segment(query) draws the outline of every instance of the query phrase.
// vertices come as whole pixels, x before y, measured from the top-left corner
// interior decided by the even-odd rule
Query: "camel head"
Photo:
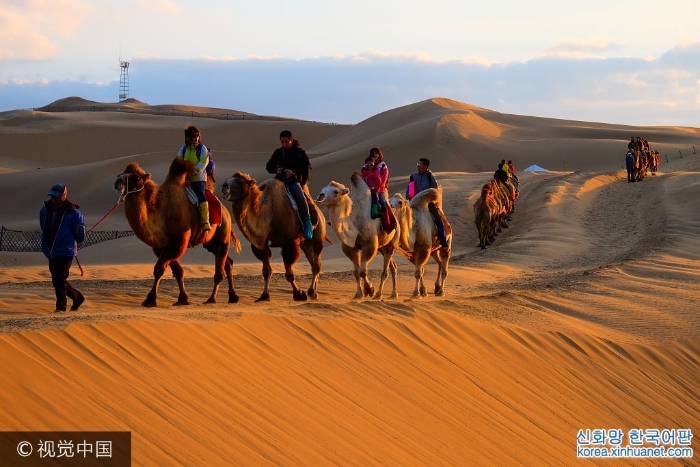
[[[144,171],[137,162],[133,162],[128,165],[123,173],[118,175],[113,188],[119,193],[120,202],[130,193],[141,191],[147,182],[151,180],[151,174]]]
[[[245,198],[251,187],[256,185],[258,183],[250,175],[237,171],[230,178],[226,179],[222,185],[222,198],[225,200],[239,200]]]
[[[401,193],[397,192],[390,198],[389,202],[393,210],[397,213],[402,210],[409,207],[409,202]]]
[[[322,189],[317,197],[316,202],[322,205],[331,206],[339,204],[343,196],[347,196],[349,194],[350,190],[343,185],[335,181],[331,181],[328,186]]]

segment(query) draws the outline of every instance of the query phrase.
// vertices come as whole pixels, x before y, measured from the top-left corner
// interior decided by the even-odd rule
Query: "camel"
[[[494,239],[497,219],[499,208],[494,198],[493,191],[491,186],[488,182],[482,188],[480,196],[475,202],[473,206],[475,221],[479,236],[479,247],[486,250],[486,246],[491,244]]]
[[[644,164],[644,156],[642,151],[641,151],[637,154],[635,154],[635,163],[636,177],[637,181],[641,181],[644,177],[644,170],[643,172]]]
[[[233,232],[230,214],[222,208],[221,225],[212,225],[211,231],[203,231],[200,224],[199,210],[189,202],[185,187],[185,178],[195,170],[193,164],[178,157],[173,160],[163,184],[159,186],[151,180],[151,174],[144,171],[137,162],[130,163],[122,174],[118,175],[113,188],[119,193],[124,205],[124,212],[129,224],[138,238],[152,248],[158,259],[154,267],[154,283],[142,305],[146,307],[156,307],[158,286],[167,267],[170,267],[179,287],[179,295],[175,305],[188,305],[189,301],[184,285],[184,273],[180,260],[188,248],[201,244],[215,256],[214,286],[211,295],[205,303],[214,303],[225,271],[228,281],[228,303],[238,303],[238,298],[233,287],[232,266],[233,261],[228,255],[229,247],[232,242],[236,251],[241,251],[240,243]]]
[[[371,219],[370,213],[371,201],[370,189],[358,173],[351,174],[350,189],[339,183],[334,181],[320,191],[316,202],[329,208],[330,222],[341,243],[342,251],[353,262],[353,273],[356,280],[356,293],[353,299],[359,299],[365,296],[372,296],[376,299],[382,299],[384,286],[390,270],[392,279],[392,292],[389,298],[397,298],[397,267],[393,259],[393,253],[398,248],[399,227],[387,233],[381,228],[381,219]],[[368,277],[368,266],[379,250],[384,259],[379,286],[377,292]]]
[[[511,214],[514,210],[514,201],[508,189],[503,183],[496,179],[492,179],[488,184],[489,184],[493,194],[493,199],[495,200],[497,207],[493,237],[495,237],[496,233],[501,233],[503,228],[509,228],[507,221],[511,221]]]
[[[427,295],[424,283],[424,271],[428,258],[432,256],[438,265],[438,275],[435,284],[435,296],[444,296],[444,285],[447,275],[451,250],[452,234],[451,227],[443,215],[443,221],[449,247],[441,247],[437,235],[437,230],[428,206],[431,201],[441,208],[442,200],[442,194],[441,189],[430,188],[415,195],[410,202],[400,193],[394,194],[390,201],[401,229],[399,245],[411,254],[405,256],[415,265],[415,287],[412,297],[416,298],[423,297]]]
[[[222,186],[223,199],[231,201],[233,217],[242,233],[251,244],[252,253],[263,263],[264,290],[256,302],[270,300],[269,287],[272,274],[271,259],[271,247],[280,247],[285,269],[285,278],[292,285],[294,301],[306,301],[307,297],[314,300],[318,298],[317,289],[321,267],[321,256],[326,235],[326,222],[322,213],[317,209],[318,221],[313,230],[312,240],[305,240],[302,235],[301,221],[292,207],[283,182],[272,178],[259,184],[249,175],[238,171],[225,181]],[[300,256],[302,249],[311,267],[312,279],[308,292],[301,291],[295,281],[293,266]]]

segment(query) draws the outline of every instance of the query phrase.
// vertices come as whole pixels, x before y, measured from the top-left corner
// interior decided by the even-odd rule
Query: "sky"
[[[0,0],[0,111],[40,107],[71,95],[101,102],[118,102],[120,91],[120,58],[129,62],[129,96],[152,105],[167,104],[197,105],[326,122],[356,123],[384,111],[434,97],[444,97],[505,113],[634,125],[700,126],[700,3],[696,0],[588,0],[584,2],[507,0],[354,1],[314,0],[278,1],[199,0],[195,2],[168,0]]]

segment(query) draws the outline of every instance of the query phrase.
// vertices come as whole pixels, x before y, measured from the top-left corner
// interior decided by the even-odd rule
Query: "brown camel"
[[[486,250],[486,246],[491,244],[494,239],[497,219],[499,208],[494,198],[493,191],[491,186],[488,182],[482,188],[480,197],[475,202],[473,206],[475,221],[479,236],[479,247]]]
[[[444,285],[447,275],[451,250],[452,236],[451,227],[446,218],[442,215],[447,240],[449,247],[441,247],[437,234],[437,228],[427,205],[432,202],[441,208],[442,202],[442,194],[441,189],[430,188],[415,195],[410,202],[400,193],[394,194],[390,201],[401,229],[400,240],[400,246],[410,254],[405,256],[416,266],[414,275],[416,280],[413,298],[423,297],[427,295],[424,283],[424,273],[425,265],[431,255],[438,265],[438,274],[435,284],[435,296],[444,296]]]
[[[502,228],[509,228],[507,221],[511,221],[511,215],[514,211],[514,201],[507,187],[503,183],[496,179],[492,179],[489,183],[493,194],[493,199],[495,200],[497,207],[497,211],[495,225],[495,230],[493,237],[502,232]]]
[[[206,232],[201,229],[199,214],[199,210],[191,204],[186,193],[185,184],[186,177],[195,170],[193,164],[178,157],[174,159],[163,184],[159,186],[151,180],[151,174],[144,171],[137,162],[130,163],[124,172],[118,176],[114,186],[123,201],[125,215],[137,238],[152,248],[158,259],[154,267],[154,283],[142,305],[148,307],[156,307],[158,286],[166,269],[169,265],[179,286],[179,296],[175,305],[188,305],[189,301],[184,285],[184,272],[179,260],[185,253],[188,247],[201,244],[215,256],[214,286],[211,295],[205,303],[214,303],[225,271],[228,281],[229,303],[236,303],[238,299],[233,287],[232,266],[233,260],[228,256],[229,246],[232,241],[236,251],[240,252],[240,243],[233,233],[231,219],[227,210],[221,209],[221,226],[212,225],[212,229]]]
[[[272,274],[271,259],[271,247],[280,247],[285,269],[285,278],[292,285],[294,301],[307,301],[307,294],[298,288],[293,270],[293,266],[300,257],[300,250],[303,250],[312,270],[312,280],[308,292],[308,298],[317,299],[317,289],[321,265],[321,257],[326,234],[326,222],[322,213],[317,208],[318,219],[311,240],[305,240],[302,234],[301,221],[292,207],[283,182],[273,179],[266,180],[258,186],[255,179],[241,172],[236,172],[233,176],[225,181],[222,186],[223,198],[231,201],[233,216],[241,232],[251,244],[252,253],[263,263],[264,290],[256,301],[270,301],[269,286]],[[307,197],[308,201],[313,204],[313,200]]]
[[[351,189],[347,188],[343,185],[334,181],[320,191],[316,201],[320,204],[328,207],[331,224],[342,244],[342,252],[353,262],[353,272],[357,286],[355,299],[373,295],[377,299],[382,298],[383,287],[388,277],[388,271],[391,272],[393,289],[390,298],[398,297],[396,275],[397,267],[392,257],[398,246],[399,227],[388,233],[381,228],[381,219],[371,219],[370,213],[371,201],[370,189],[358,173],[354,172],[351,177]],[[375,295],[373,286],[368,277],[368,266],[378,251],[383,255],[384,260],[379,287]]]

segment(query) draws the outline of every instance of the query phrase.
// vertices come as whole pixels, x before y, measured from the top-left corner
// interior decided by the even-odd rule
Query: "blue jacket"
[[[633,168],[634,164],[634,155],[632,151],[628,151],[626,154],[626,165],[627,169],[629,169]]]
[[[42,251],[48,259],[57,258],[72,258],[76,256],[77,252],[77,244],[83,242],[85,238],[85,233],[84,218],[82,214],[78,209],[79,207],[67,200],[55,207],[50,200],[45,202],[40,211],[40,224],[42,232]]]

